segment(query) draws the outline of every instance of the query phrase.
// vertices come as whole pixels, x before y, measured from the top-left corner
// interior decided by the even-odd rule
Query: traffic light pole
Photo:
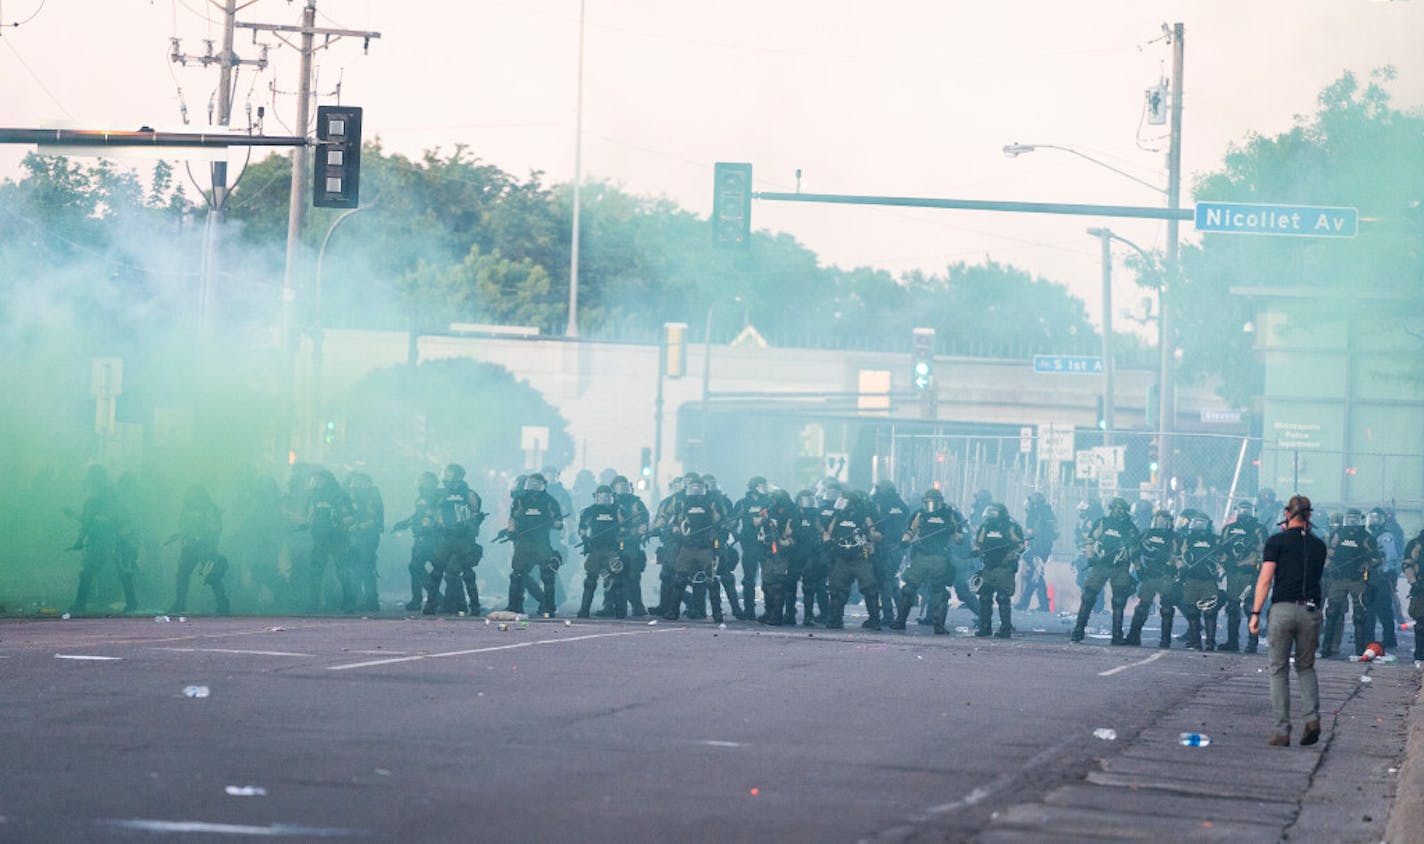
[[[1058,214],[1103,217],[1162,219],[1171,222],[1194,219],[1194,209],[1110,205],[974,200],[943,198],[793,193],[775,192],[754,192],[751,197],[759,200],[884,206]]]

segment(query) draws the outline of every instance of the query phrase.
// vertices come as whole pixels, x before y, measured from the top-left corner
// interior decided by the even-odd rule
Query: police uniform
[[[1267,537],[1266,529],[1249,513],[1239,510],[1237,518],[1222,529],[1220,543],[1224,556],[1226,583],[1225,609],[1227,628],[1226,642],[1219,648],[1224,651],[1236,651],[1239,646],[1239,629],[1242,616],[1242,605],[1253,606],[1254,591],[1260,568],[1264,543]],[[1247,653],[1256,653],[1260,635],[1252,635],[1248,632]]]
[[[418,486],[414,510],[411,516],[393,525],[393,531],[411,529],[412,543],[408,568],[410,583],[411,599],[404,608],[409,611],[421,610],[423,605],[429,614],[435,613],[438,604],[440,578],[431,579],[430,566],[434,560],[437,543],[437,521],[441,490],[434,475],[430,473],[424,473]]]
[[[94,578],[103,567],[112,560],[116,563],[125,598],[125,613],[137,610],[132,569],[126,569],[118,552],[119,538],[125,520],[123,509],[109,484],[107,475],[101,467],[96,466],[91,468],[86,479],[87,493],[79,518],[80,528],[72,550],[83,550],[83,557],[75,600],[70,610],[74,614],[83,613],[86,609]]]
[[[1056,516],[1042,493],[1034,493],[1027,503],[1024,526],[1027,545],[1025,556],[1028,562],[1023,591],[1016,605],[1017,610],[1027,610],[1033,598],[1037,596],[1040,611],[1047,611],[1049,607],[1045,574],[1045,569],[1058,535],[1058,525]]]
[[[871,501],[877,511],[876,518],[882,538],[876,545],[876,575],[881,594],[884,598],[882,605],[882,619],[885,624],[893,624],[898,618],[898,608],[896,602],[902,600],[902,590],[898,588],[897,575],[905,558],[906,548],[903,537],[906,533],[911,515],[911,508],[901,497],[891,483],[882,481],[876,485]]]
[[[731,511],[733,525],[741,549],[742,585],[741,606],[737,605],[734,582],[723,581],[734,615],[739,618],[754,619],[756,586],[760,568],[771,554],[774,537],[765,530],[771,498],[762,490],[766,485],[765,478],[755,477],[750,480],[747,494],[735,504]]]
[[[355,515],[355,523],[352,530],[348,563],[352,569],[351,577],[360,607],[364,612],[379,612],[377,553],[381,535],[385,529],[383,502],[379,490],[373,485],[369,476],[362,473],[354,473],[347,484]],[[349,613],[356,607],[344,607]]]
[[[460,477],[449,477],[440,492],[436,515],[435,544],[432,557],[433,567],[429,588],[432,599],[440,593],[440,582],[444,582],[444,593],[440,608],[445,613],[469,612],[478,616],[482,611],[474,569],[482,557],[483,550],[476,540],[479,527],[484,517],[480,497],[470,489],[460,473]]]
[[[222,529],[221,513],[202,488],[195,488],[189,492],[179,519],[178,537],[181,543],[174,602],[169,612],[175,614],[185,612],[190,581],[195,572],[213,589],[218,615],[226,615],[230,609],[224,578],[228,565],[227,559],[218,553],[217,545]]]
[[[796,613],[796,584],[800,582],[803,598],[803,626],[813,626],[818,586],[824,590],[825,574],[823,564],[823,524],[820,517],[820,510],[813,497],[808,500],[800,495],[802,503],[788,521],[784,530],[783,553],[787,560],[789,587],[787,591],[783,621],[794,625]],[[822,602],[821,609],[822,616],[828,611],[828,605]]]
[[[1402,570],[1410,586],[1407,613],[1413,621],[1414,633],[1414,658],[1415,662],[1424,661],[1424,529],[1406,546],[1402,564]]]
[[[311,551],[307,613],[319,613],[322,608],[323,579],[328,562],[336,569],[342,593],[342,606],[354,605],[354,584],[351,579],[349,566],[345,565],[349,549],[349,532],[355,521],[355,515],[349,498],[329,472],[320,469],[313,477],[314,486],[308,504],[306,523],[310,533],[312,545]]]
[[[1216,537],[1208,527],[1195,530],[1189,529],[1178,538],[1177,553],[1181,586],[1181,607],[1189,623],[1186,648],[1199,650],[1203,648],[1202,634],[1205,627],[1205,649],[1213,652],[1216,648],[1216,624],[1219,605],[1219,550]]]
[[[1141,645],[1141,632],[1154,603],[1158,603],[1161,622],[1159,648],[1170,648],[1176,604],[1180,601],[1180,589],[1173,560],[1176,538],[1168,516],[1166,525],[1153,525],[1140,538],[1138,564],[1138,604],[1131,619],[1130,628],[1125,640],[1127,645]]]
[[[985,637],[992,634],[1002,638],[1009,638],[1012,630],[1012,599],[1016,586],[1018,563],[1024,547],[1022,528],[1010,518],[1002,505],[992,505],[998,514],[985,518],[975,534],[975,547],[983,562],[983,568],[979,574],[981,580],[978,592],[980,611],[976,636]],[[1000,630],[993,634],[991,616],[995,600],[997,600],[1000,619]]]
[[[838,501],[823,536],[830,555],[828,582],[830,602],[830,616],[825,625],[831,629],[842,629],[844,625],[844,612],[853,584],[858,587],[866,603],[868,618],[862,625],[868,629],[880,630],[879,595],[873,560],[875,535],[868,507],[852,494]]]
[[[619,592],[620,598],[626,605],[625,613],[634,617],[647,616],[642,594],[642,577],[647,565],[647,555],[643,548],[643,541],[650,522],[650,515],[646,506],[639,497],[631,492],[631,486],[626,486],[625,492],[619,489],[627,484],[626,478],[621,485],[615,477],[615,500],[619,513],[620,535],[620,555],[623,566],[621,577],[623,585]]]
[[[901,585],[895,621],[891,625],[892,629],[903,630],[916,597],[923,590],[928,597],[930,617],[936,634],[945,634],[949,585],[953,580],[951,549],[954,542],[964,533],[965,527],[957,512],[946,506],[940,498],[931,509],[928,499],[924,509],[917,510],[910,516],[903,536],[909,537],[910,563],[900,577]]]
[[[1131,573],[1131,564],[1140,552],[1140,535],[1131,518],[1124,500],[1115,498],[1110,513],[1095,522],[1085,541],[1084,554],[1090,564],[1084,581],[1077,621],[1070,637],[1071,641],[1080,642],[1084,637],[1086,625],[1098,596],[1106,585],[1111,585],[1112,631],[1112,643],[1116,645],[1124,644],[1123,621],[1126,603],[1135,585]]]
[[[782,626],[785,616],[786,593],[795,587],[789,576],[790,569],[789,550],[781,541],[787,524],[795,517],[796,509],[789,497],[783,491],[772,495],[765,519],[758,533],[769,543],[769,553],[763,560],[761,569],[762,587],[765,603],[765,611],[757,620],[772,626]]]
[[[691,582],[699,581],[707,583],[713,621],[722,623],[721,585],[716,576],[717,552],[719,544],[719,531],[723,529],[723,515],[715,500],[704,491],[694,494],[686,488],[694,485],[689,482],[675,505],[671,517],[672,528],[677,537],[677,553],[671,564],[672,578],[664,590],[662,603],[665,620],[678,620],[682,593]]]
[[[605,603],[612,605],[615,618],[625,618],[626,605],[621,596],[623,565],[619,549],[620,514],[618,506],[612,502],[612,490],[607,490],[608,503],[598,503],[601,490],[595,493],[595,503],[584,509],[580,516],[578,531],[585,553],[583,592],[578,617],[588,619],[593,598],[601,577],[605,583]]]
[[[512,510],[508,530],[514,545],[511,566],[509,611],[524,612],[524,586],[526,578],[537,570],[543,593],[538,612],[547,617],[553,617],[555,609],[556,572],[563,561],[552,545],[550,533],[561,528],[563,513],[557,501],[545,491],[526,488],[516,500]]]
[[[1368,639],[1365,598],[1371,568],[1376,564],[1378,551],[1374,538],[1362,524],[1350,524],[1351,513],[1347,513],[1345,524],[1329,539],[1329,560],[1325,569],[1326,591],[1325,624],[1321,640],[1321,657],[1328,658],[1339,652],[1343,636],[1344,614],[1349,610],[1354,628],[1356,655],[1363,654]]]

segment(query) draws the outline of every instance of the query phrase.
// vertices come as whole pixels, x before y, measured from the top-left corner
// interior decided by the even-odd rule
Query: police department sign
[[[1204,232],[1310,237],[1356,237],[1358,229],[1358,209],[1351,207],[1276,205],[1218,202],[1200,202],[1195,207],[1195,225],[1197,230]]]

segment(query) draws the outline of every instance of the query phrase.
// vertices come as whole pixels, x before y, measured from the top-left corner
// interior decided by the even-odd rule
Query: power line
[[[16,59],[29,74],[44,93],[71,119],[76,119],[74,115],[63,105],[34,70],[26,62],[11,42],[12,40],[0,39],[4,42]]]
[[[9,23],[0,23],[0,28],[7,26],[13,28],[17,28],[34,20],[45,7],[47,0],[40,0],[40,4],[32,14],[22,20]]]

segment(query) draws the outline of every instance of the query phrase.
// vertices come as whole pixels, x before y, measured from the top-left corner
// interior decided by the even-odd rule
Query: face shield
[[[621,479],[614,482],[612,488],[615,495],[628,495],[632,494],[632,488],[630,482],[625,479]]]
[[[797,506],[803,509],[809,509],[816,506],[816,499],[814,495],[808,492],[804,492],[798,496],[796,500]]]
[[[610,505],[614,503],[614,494],[612,489],[596,491],[593,500],[595,505]]]
[[[694,497],[705,496],[707,489],[705,483],[699,480],[691,482],[685,484],[684,491],[687,496]]]
[[[1194,531],[1205,531],[1209,530],[1209,520],[1200,516],[1195,516],[1190,519],[1188,526],[1189,530]]]
[[[1371,512],[1365,515],[1364,523],[1366,527],[1371,529],[1382,528],[1386,521],[1383,513]]]
[[[1357,511],[1349,511],[1344,515],[1343,522],[1344,526],[1353,527],[1357,527],[1363,525],[1363,516]]]
[[[1153,529],[1167,529],[1171,527],[1172,523],[1172,518],[1170,514],[1164,511],[1160,511],[1154,514],[1151,525]]]
[[[546,482],[542,477],[534,476],[525,479],[523,490],[526,492],[543,492],[546,488]]]

